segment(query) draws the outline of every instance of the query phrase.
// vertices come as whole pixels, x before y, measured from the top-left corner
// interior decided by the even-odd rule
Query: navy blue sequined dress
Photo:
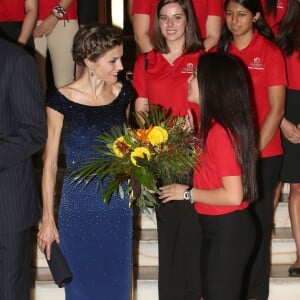
[[[64,177],[58,224],[60,236],[60,245],[73,273],[74,279],[65,289],[67,300],[128,300],[130,295],[131,263],[132,217],[132,212],[128,205],[128,199],[120,199],[119,194],[114,194],[109,205],[105,204],[101,198],[102,189],[96,190],[96,184],[92,183],[85,187],[71,184],[69,177]],[[48,99],[47,106],[63,114],[64,118],[62,135],[67,166],[70,170],[77,166],[90,155],[97,136],[102,133],[110,130],[113,126],[120,125],[126,122],[126,116],[125,111],[129,103],[133,98],[132,90],[124,82],[121,91],[118,96],[112,103],[102,106],[89,106],[76,103],[71,101],[57,91]]]

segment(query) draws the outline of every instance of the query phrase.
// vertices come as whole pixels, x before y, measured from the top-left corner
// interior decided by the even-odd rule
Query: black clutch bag
[[[64,287],[72,281],[73,277],[73,276],[69,267],[58,245],[55,240],[54,240],[51,245],[51,256],[50,260],[46,259],[55,282],[60,288]]]

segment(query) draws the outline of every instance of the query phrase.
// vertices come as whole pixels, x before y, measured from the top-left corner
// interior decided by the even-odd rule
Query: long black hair
[[[270,16],[268,15],[276,17],[277,15],[277,4],[278,0],[266,0],[265,3],[266,3],[265,8],[265,15]]]
[[[253,23],[253,28],[257,29],[258,32],[263,36],[269,40],[274,43],[276,43],[276,40],[270,28],[267,24],[263,17],[263,12],[261,7],[260,0],[225,0],[224,5],[224,9],[226,12],[227,5],[231,2],[235,2],[249,10],[253,15],[260,14],[259,18]],[[225,21],[220,39],[218,45],[219,52],[220,51],[228,52],[230,43],[232,41],[233,37],[232,33],[230,31],[227,26]]]
[[[289,0],[287,10],[285,15],[280,24],[278,32],[278,43],[280,47],[284,52],[286,56],[290,56],[294,51],[299,51],[299,57],[300,55],[300,5],[298,0]]]
[[[208,53],[200,56],[197,68],[197,78],[199,87],[201,114],[201,122],[199,131],[201,148],[205,150],[207,137],[214,121],[220,124],[227,132],[233,146],[235,154],[242,170],[242,180],[244,192],[244,198],[251,202],[257,198],[256,174],[256,161],[257,155],[255,133],[254,135],[253,115],[247,81],[244,68],[238,59],[227,54],[221,53]]]

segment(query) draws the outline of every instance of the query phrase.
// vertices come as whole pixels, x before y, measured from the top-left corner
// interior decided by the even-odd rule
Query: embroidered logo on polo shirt
[[[261,64],[261,59],[259,57],[255,57],[253,60],[253,62],[249,64],[248,68],[250,69],[263,70],[264,70],[264,67],[262,63]]]
[[[195,72],[194,68],[194,64],[192,63],[187,63],[186,67],[184,67],[181,72],[181,73],[188,74],[193,74],[194,70]]]
[[[284,7],[284,5],[282,1],[278,1],[277,4],[277,8],[283,9]]]

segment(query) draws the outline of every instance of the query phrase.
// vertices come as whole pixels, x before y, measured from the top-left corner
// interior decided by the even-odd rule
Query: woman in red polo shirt
[[[199,106],[188,104],[187,95],[187,80],[194,71],[200,55],[204,53],[201,39],[198,32],[191,5],[189,1],[173,0],[161,0],[158,5],[154,20],[153,37],[153,45],[154,49],[145,55],[143,54],[136,60],[133,76],[133,83],[138,95],[135,107],[137,113],[142,112],[146,114],[149,110],[149,104],[155,104],[160,105],[169,110],[176,116],[187,116],[189,109],[193,110],[195,119],[199,119]],[[159,252],[159,299],[200,299],[200,293],[200,245],[198,237],[200,229],[197,216],[191,203],[184,203],[169,203],[165,205],[160,205],[156,211],[157,217]]]
[[[192,2],[200,33],[204,40],[204,46],[206,50],[208,50],[217,44],[219,38],[221,33],[223,15],[223,11],[222,9],[224,0],[192,0]],[[156,7],[159,1],[157,0],[133,0],[132,14],[134,33],[136,41],[142,52],[149,52],[153,48],[150,37],[153,29],[153,23]]]
[[[161,188],[160,198],[165,202],[184,199],[195,202],[195,208],[198,214],[202,230],[200,240],[201,238],[201,275],[202,295],[203,299],[217,300],[221,299],[236,300],[245,299],[242,295],[244,285],[247,279],[246,269],[253,251],[255,242],[255,225],[254,220],[248,208],[250,202],[256,200],[256,148],[249,91],[244,69],[238,59],[225,54],[217,53],[209,53],[200,57],[196,76],[192,76],[189,80],[189,101],[200,102],[201,110],[200,132],[199,133],[201,150],[194,175],[193,187],[179,184],[172,184]]]
[[[256,124],[258,131],[258,171],[259,199],[252,207],[257,218],[257,231],[260,235],[257,241],[257,252],[253,262],[249,285],[249,299],[268,299],[269,289],[270,261],[270,247],[272,227],[273,195],[275,187],[278,181],[283,151],[281,143],[279,126],[283,116],[284,110],[286,76],[284,59],[280,49],[272,42],[273,34],[262,17],[259,0],[225,0],[225,27],[220,40],[219,47],[220,51],[228,52],[240,58],[248,69],[250,74],[250,83],[253,89],[253,97],[256,116]]]
[[[262,10],[264,13],[264,18],[267,23],[271,29],[275,37],[277,36],[278,28],[280,23],[284,16],[285,15],[288,3],[288,0],[261,0]],[[273,202],[274,202],[273,221],[273,228],[272,237],[274,237],[275,236],[275,232],[274,227],[275,227],[274,218],[276,209],[281,196],[281,192],[283,187],[283,183],[278,183],[274,193],[274,197]]]
[[[284,153],[280,179],[284,182],[290,183],[289,210],[293,234],[296,246],[296,261],[289,269],[290,276],[300,276],[300,192],[300,172],[299,168],[300,148],[300,76],[300,38],[299,34],[300,30],[300,6],[298,0],[289,0],[287,12],[279,28],[278,35],[278,42],[284,53],[286,58],[287,74],[288,79],[285,115],[281,123],[282,137],[284,149]]]

